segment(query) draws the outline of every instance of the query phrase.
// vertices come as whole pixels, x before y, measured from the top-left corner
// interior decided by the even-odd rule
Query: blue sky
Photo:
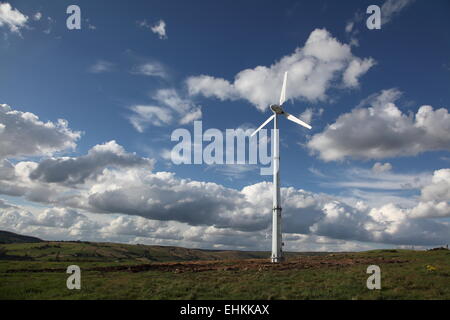
[[[269,212],[252,205],[262,193],[270,189],[271,176],[261,176],[257,166],[174,165],[165,155],[176,144],[169,139],[173,130],[181,127],[192,131],[192,122],[181,123],[183,117],[190,115],[203,122],[204,129],[257,128],[271,113],[256,101],[275,102],[254,94],[258,90],[272,92],[281,86],[278,76],[283,72],[306,72],[305,82],[294,76],[289,78],[287,111],[297,116],[306,116],[305,109],[310,111],[313,130],[309,131],[286,121],[281,121],[282,185],[286,191],[287,222],[294,226],[287,228],[288,249],[341,250],[405,245],[432,246],[449,240],[450,162],[450,118],[447,112],[450,99],[450,26],[448,1],[320,1],[177,1],[40,1],[2,1],[0,13],[0,99],[10,107],[0,122],[12,132],[0,131],[4,152],[0,152],[0,159],[14,166],[14,179],[6,177],[0,186],[0,198],[4,201],[3,228],[50,238],[156,243],[219,248],[266,248]],[[69,124],[29,136],[17,122],[11,122],[11,110],[33,114],[44,122],[65,119]],[[124,202],[132,202],[132,187],[140,183],[149,188],[143,207],[121,205],[95,204],[110,189],[119,188]],[[134,106],[155,107],[172,112],[172,118],[162,124],[133,111]],[[81,8],[82,30],[67,30],[66,7],[75,3]],[[366,8],[373,3],[382,7],[382,26],[380,30],[368,30]],[[188,183],[182,191],[173,190],[183,179],[204,183],[209,182],[221,189],[215,194],[207,184],[204,191]],[[163,213],[156,213],[159,207],[149,206],[167,193],[176,193],[178,197],[167,199]],[[165,188],[155,190],[159,172],[169,172],[177,178],[164,177]],[[171,210],[171,204],[192,201],[192,205]],[[70,156],[74,165],[54,168],[54,164],[66,161]],[[13,149],[17,142],[25,140],[33,147]],[[164,21],[164,36],[151,30]],[[171,106],[159,95],[169,94],[175,105]],[[252,211],[247,218],[234,218],[241,211]],[[144,128],[140,130],[130,121],[134,116]],[[35,196],[36,189],[55,197]],[[343,226],[353,224],[360,231],[352,232]],[[307,72],[304,64],[311,61],[315,67]],[[233,243],[232,239],[245,238],[244,244]],[[274,81],[263,80],[266,70]],[[270,198],[257,202],[266,203],[270,212]],[[11,185],[24,187],[13,193]],[[23,223],[11,224],[6,217]],[[35,121],[32,125],[42,128],[43,124]],[[47,134],[56,136],[54,140],[45,138]],[[255,218],[255,225],[251,227],[250,217]],[[286,56],[297,61],[287,63]],[[354,78],[344,78],[353,71]],[[400,224],[411,226],[402,230]]]

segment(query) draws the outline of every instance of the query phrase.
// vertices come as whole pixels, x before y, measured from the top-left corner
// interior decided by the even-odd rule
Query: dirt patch
[[[273,264],[266,259],[236,260],[212,261],[179,262],[132,265],[111,266],[103,267],[83,268],[83,271],[112,272],[129,272],[133,273],[151,271],[157,271],[178,273],[193,272],[218,271],[252,271],[261,272],[271,270],[290,270],[313,269],[333,267],[344,267],[356,265],[362,265],[400,263],[406,263],[410,261],[404,260],[384,258],[354,258],[354,257],[330,255],[325,257],[306,257],[292,258],[287,261],[277,264]],[[31,272],[65,272],[67,269],[59,268],[50,268],[46,269],[17,269],[7,270],[6,273]]]

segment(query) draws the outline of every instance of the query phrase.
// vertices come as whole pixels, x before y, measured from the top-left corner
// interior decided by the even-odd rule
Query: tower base
[[[285,261],[285,259],[282,255],[281,257],[271,257],[271,262],[274,263],[279,263]]]

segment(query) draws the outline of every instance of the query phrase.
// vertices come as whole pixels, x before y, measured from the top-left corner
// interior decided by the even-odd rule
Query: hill
[[[16,234],[16,233],[5,231],[0,230],[0,244],[19,243],[34,243],[41,242],[44,241],[40,239],[35,237]]]
[[[3,260],[21,260],[57,262],[69,261],[72,262],[93,262],[140,263],[190,261],[208,260],[206,261],[227,260],[260,259],[269,258],[270,252],[255,251],[211,250],[193,249],[170,246],[157,246],[137,244],[103,243],[74,241],[76,242],[56,241],[45,241],[37,243],[19,243],[5,244],[1,246],[0,254],[3,253]],[[286,253],[286,256],[290,257],[307,254],[309,253]],[[324,253],[310,253],[315,255]]]

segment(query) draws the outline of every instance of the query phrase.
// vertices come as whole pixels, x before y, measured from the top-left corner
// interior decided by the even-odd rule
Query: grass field
[[[100,243],[68,242],[43,242],[39,243],[6,244],[0,246],[0,299],[288,299],[450,299],[450,250],[427,251],[381,250],[357,253],[318,253],[288,254],[287,262],[277,265],[268,264],[266,252],[213,251],[153,246]],[[71,263],[81,267],[81,290],[69,290],[66,286],[66,269]],[[366,281],[370,275],[365,272],[372,263],[381,267],[381,290],[367,290]]]

